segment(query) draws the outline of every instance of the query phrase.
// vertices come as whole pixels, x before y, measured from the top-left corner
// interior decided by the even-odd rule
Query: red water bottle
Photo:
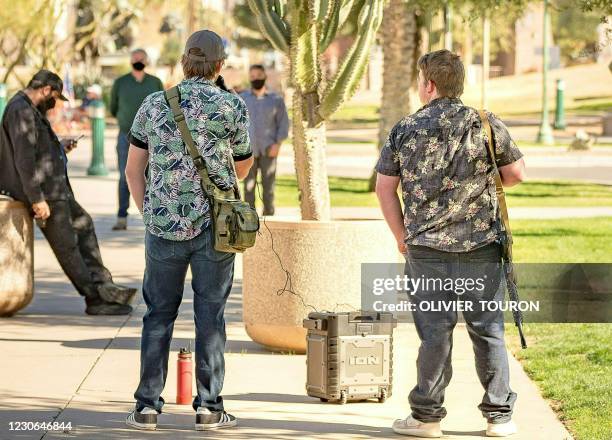
[[[192,354],[190,348],[186,348],[182,347],[178,355],[177,366],[177,394],[176,403],[180,405],[187,404],[191,404],[193,399],[192,392],[192,373],[193,369],[192,364]]]

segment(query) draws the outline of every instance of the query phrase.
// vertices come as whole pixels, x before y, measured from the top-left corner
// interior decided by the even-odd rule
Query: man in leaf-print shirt
[[[398,248],[406,257],[406,276],[433,278],[441,276],[456,279],[485,274],[487,286],[469,300],[496,300],[504,297],[500,243],[500,224],[494,177],[495,170],[489,157],[487,143],[492,141],[496,154],[496,160],[504,187],[521,183],[524,176],[524,164],[521,153],[511,138],[504,124],[494,115],[487,112],[494,139],[487,139],[477,110],[464,105],[459,98],[463,91],[464,69],[459,57],[445,50],[425,54],[418,62],[419,73],[418,82],[419,96],[424,106],[414,114],[405,117],[392,129],[382,150],[377,165],[377,193],[384,216],[397,241]],[[450,381],[451,367],[452,330],[457,320],[457,311],[427,313],[418,308],[412,314],[421,342],[417,366],[418,370],[417,386],[410,392],[411,415],[394,423],[393,429],[400,434],[434,437],[441,435],[439,422],[447,414],[443,406],[444,390]],[[508,365],[503,334],[503,313],[476,312],[463,314],[475,349],[477,370],[486,393],[479,407],[487,421],[487,435],[509,435],[517,430],[510,418],[516,395],[509,388]],[[412,295],[411,300],[418,305],[436,298],[458,299],[458,292],[432,291]],[[397,190],[400,184],[404,208],[403,213]]]
[[[234,426],[237,418],[225,412],[221,393],[224,377],[225,322],[224,308],[233,283],[234,254],[215,250],[211,224],[211,207],[201,187],[201,178],[187,149],[163,92],[148,95],[138,111],[129,135],[131,144],[126,172],[132,196],[143,215],[146,227],[145,244],[146,267],[143,284],[143,294],[147,307],[142,329],[140,382],[135,394],[136,406],[126,419],[127,425],[139,429],[155,429],[158,414],[162,411],[164,400],[161,396],[168,371],[168,360],[173,327],[181,303],[187,270],[191,267],[195,328],[195,369],[197,392],[193,405],[196,415],[195,428],[199,430]],[[186,78],[179,83],[180,105],[191,135],[204,161],[212,182],[221,189],[228,190],[247,175],[253,161],[248,132],[249,119],[245,103],[236,95],[223,90],[216,84],[225,59],[224,45],[221,38],[212,31],[197,31],[188,38],[181,63]],[[235,174],[231,162],[235,162]]]

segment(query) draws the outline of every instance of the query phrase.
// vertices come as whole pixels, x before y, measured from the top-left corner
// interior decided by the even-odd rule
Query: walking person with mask
[[[0,136],[0,161],[3,167],[0,176],[0,191],[30,206],[41,229],[63,270],[86,303],[86,313],[92,315],[121,315],[130,313],[132,309],[128,304],[136,293],[135,289],[114,284],[110,273],[103,263],[92,219],[76,200],[68,178],[66,153],[76,146],[74,139],[62,142],[58,139],[45,114],[54,107],[57,99],[66,100],[62,93],[63,83],[57,74],[41,69],[31,80],[25,90],[18,92],[9,102],[3,115]]]
[[[525,165],[520,152],[503,123],[493,113],[478,111],[463,104],[460,99],[464,83],[464,67],[459,57],[446,49],[423,55],[418,62],[418,91],[423,107],[414,114],[403,118],[391,131],[378,160],[376,192],[385,218],[406,260],[406,276],[427,281],[440,279],[459,282],[480,279],[481,287],[466,291],[459,288],[434,287],[410,293],[416,330],[421,341],[417,361],[417,383],[408,396],[412,412],[407,418],[396,420],[392,427],[396,433],[420,437],[442,437],[440,422],[445,416],[444,394],[452,375],[452,336],[458,317],[453,309],[428,309],[429,305],[443,301],[468,301],[475,307],[464,309],[463,314],[473,347],[477,373],[485,392],[478,408],[487,420],[486,436],[502,437],[518,431],[511,418],[517,395],[510,389],[507,352],[504,340],[504,316],[501,310],[489,310],[480,302],[503,301],[506,286],[502,264],[502,244],[505,237],[496,192],[496,174],[499,169],[502,186],[513,186],[523,181]],[[403,213],[397,190],[400,184],[404,208]],[[491,127],[492,136],[484,134],[487,124]],[[492,158],[488,147],[496,153]]]
[[[136,400],[135,409],[127,416],[126,423],[135,429],[154,430],[157,425],[157,415],[162,412],[164,400],[161,396],[167,377],[170,346],[174,325],[182,299],[187,269],[191,267],[195,324],[196,370],[197,395],[193,402],[196,430],[230,427],[236,425],[236,418],[225,412],[221,393],[224,377],[224,351],[226,342],[224,308],[232,287],[235,254],[215,250],[211,220],[211,206],[202,189],[200,175],[179,131],[174,114],[164,93],[154,93],[146,98],[134,120],[130,135],[130,150],[126,172],[132,195],[146,225],[145,250],[146,266],[142,293],[148,308],[142,322],[140,382],[134,396]],[[226,57],[221,37],[212,31],[203,30],[194,33],[187,41],[181,63],[185,78],[177,86],[180,109],[191,136],[200,155],[197,166],[205,166],[211,181],[221,190],[229,190],[246,176],[253,162],[248,132],[249,119],[245,104],[238,96],[223,90],[216,83]]]
[[[244,183],[245,201],[255,208],[256,182],[260,171],[263,190],[263,215],[275,215],[274,197],[277,159],[282,142],[288,137],[289,119],[283,98],[275,93],[268,91],[265,84],[267,78],[264,66],[257,64],[251,66],[249,70],[249,77],[252,88],[240,94],[247,106],[251,123],[249,132],[253,150],[254,164]]]
[[[116,79],[111,90],[110,112],[117,120],[119,127],[117,146],[118,168],[120,177],[118,185],[118,210],[116,224],[112,227],[115,231],[127,229],[127,219],[130,200],[130,194],[125,175],[125,169],[127,161],[129,146],[128,134],[140,105],[149,94],[163,90],[163,85],[160,79],[145,72],[149,59],[145,49],[135,49],[131,54],[132,71]]]

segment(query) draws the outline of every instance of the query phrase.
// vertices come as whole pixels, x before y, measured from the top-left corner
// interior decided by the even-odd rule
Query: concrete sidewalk
[[[411,324],[401,324],[395,333],[394,394],[386,403],[325,404],[304,395],[305,371],[305,356],[269,353],[248,339],[241,324],[241,286],[239,270],[226,314],[228,330],[226,383],[224,389],[225,407],[239,418],[239,428],[203,434],[193,431],[193,412],[190,406],[173,405],[176,393],[176,351],[193,337],[192,291],[188,285],[175,330],[168,379],[164,395],[167,403],[157,432],[144,433],[126,429],[123,420],[133,404],[133,394],[138,382],[140,325],[145,308],[140,295],[133,315],[129,317],[90,317],[83,314],[83,303],[63,277],[46,243],[38,236],[36,247],[37,292],[34,302],[15,317],[1,321],[0,344],[3,360],[0,364],[0,439],[125,439],[170,438],[291,439],[402,438],[393,434],[389,426],[395,417],[404,417],[409,411],[406,397],[414,382],[418,338]],[[484,422],[476,407],[483,394],[474,370],[471,345],[464,327],[459,325],[455,334],[454,378],[447,392],[448,417],[442,422],[447,439],[482,439]],[[515,419],[521,430],[515,439],[566,439],[571,438],[515,359],[511,358],[511,385],[519,395]],[[112,222],[110,217],[98,215],[95,220],[102,239],[104,257],[118,281],[138,286],[143,269],[142,227],[135,226],[123,235],[110,236],[106,233]],[[18,421],[71,423],[73,429],[68,433],[37,431],[9,431],[9,423]]]
[[[128,317],[91,317],[83,314],[84,304],[62,273],[48,245],[37,231],[35,247],[36,295],[31,305],[14,317],[0,320],[0,436],[1,440],[24,439],[196,439],[339,439],[400,438],[389,429],[393,419],[408,415],[407,394],[414,384],[418,338],[411,324],[401,324],[395,333],[394,394],[384,405],[374,402],[339,405],[322,403],[305,395],[305,356],[270,353],[249,340],[241,322],[241,258],[237,260],[236,280],[226,313],[228,337],[224,394],[227,409],[239,418],[239,426],[235,429],[206,433],[193,432],[193,411],[190,406],[174,406],[176,387],[176,352],[194,337],[191,288],[186,284],[185,297],[175,329],[167,384],[163,395],[168,402],[157,432],[145,433],[126,429],[123,419],[133,405],[133,393],[139,380],[139,337],[144,306],[139,293],[134,313]],[[104,259],[118,282],[139,287],[144,267],[143,228],[136,216],[130,217],[130,230],[114,235],[110,230],[114,220],[116,184],[111,178],[82,178],[77,175],[72,181],[78,200],[94,216]],[[476,407],[484,393],[475,374],[471,344],[464,327],[459,326],[455,334],[454,377],[447,392],[446,405],[450,414],[442,423],[448,439],[475,439],[483,437],[485,422]],[[521,431],[513,439],[528,440],[561,440],[571,438],[515,359],[511,357],[511,386],[518,394],[515,419]],[[11,422],[71,422],[72,430],[62,433],[39,430],[11,430]]]

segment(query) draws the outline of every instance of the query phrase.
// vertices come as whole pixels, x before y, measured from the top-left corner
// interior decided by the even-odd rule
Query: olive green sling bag
[[[214,247],[217,251],[238,253],[243,252],[254,245],[259,225],[259,218],[257,212],[247,203],[240,199],[240,193],[237,183],[237,175],[235,186],[230,190],[221,190],[210,179],[204,158],[199,153],[185,119],[184,113],[180,107],[180,97],[178,87],[173,87],[165,92],[166,99],[170,107],[184,143],[193,160],[201,179],[202,189],[209,202],[211,212],[212,228],[214,236]],[[230,154],[229,158],[234,174],[236,174],[233,159]]]

